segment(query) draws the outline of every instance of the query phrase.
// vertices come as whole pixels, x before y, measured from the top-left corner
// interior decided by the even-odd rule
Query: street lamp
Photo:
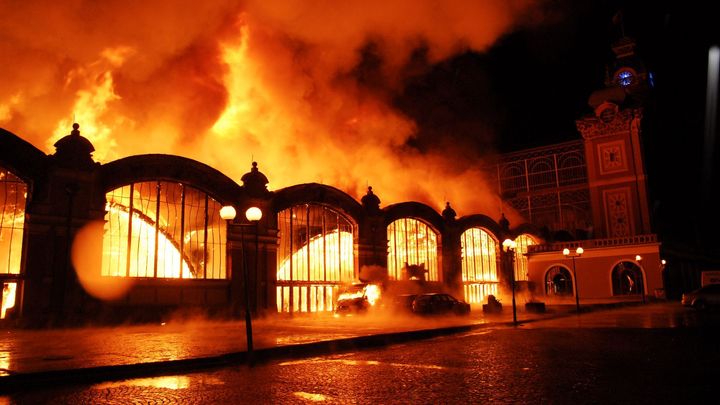
[[[579,315],[580,311],[579,296],[577,276],[575,261],[575,257],[580,257],[584,253],[584,249],[582,247],[578,247],[573,253],[567,248],[563,249],[563,254],[566,258],[571,256],[572,260],[573,272],[575,293],[576,303],[576,311]]]
[[[508,258],[506,260],[510,269],[511,279],[512,298],[513,320],[513,324],[517,325],[516,307],[515,288],[516,290],[515,270],[513,265],[516,245],[516,242],[510,239],[505,239],[502,244],[503,250]]]
[[[642,257],[641,255],[637,255],[636,254],[635,259],[637,261],[641,271],[640,276],[641,276],[640,291],[643,305],[644,304],[646,303],[645,298],[645,289],[644,280],[641,263],[642,261]]]
[[[244,293],[245,297],[245,315],[246,335],[248,359],[249,363],[252,364],[253,352],[253,339],[249,292],[249,280],[244,247],[244,236],[242,232],[243,227],[248,225],[238,224],[241,231],[241,245],[243,260]],[[255,222],[256,248],[256,274],[257,272],[257,240],[257,222],[262,216],[262,211],[256,207],[251,207],[246,212],[246,218],[251,222]],[[229,225],[236,215],[236,211],[234,207],[230,206],[223,206],[220,211],[220,217],[228,222],[228,234],[229,232]],[[231,256],[228,253],[228,265]]]
[[[253,348],[251,314],[249,288],[249,280],[247,264],[245,259],[244,242],[244,236],[242,233],[242,224],[241,226],[241,235],[243,251],[242,252],[243,255],[245,295],[245,310],[246,332],[248,337],[247,341],[249,361],[252,365]],[[255,274],[258,274],[259,251],[258,234],[258,227],[259,221],[262,217],[262,212],[260,208],[254,206],[247,209],[245,213],[245,217],[250,223],[254,225],[255,231]]]

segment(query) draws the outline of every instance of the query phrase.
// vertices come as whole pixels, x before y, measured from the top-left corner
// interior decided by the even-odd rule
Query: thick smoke
[[[307,181],[333,185],[359,198],[370,184],[386,204],[410,200],[422,201],[440,210],[448,200],[460,214],[479,212],[498,218],[501,204],[480,169],[475,152],[439,140],[436,148],[420,147],[413,141],[419,131],[418,123],[398,109],[393,100],[402,93],[409,77],[462,52],[487,50],[502,34],[511,30],[531,13],[534,1],[327,1],[169,2],[113,1],[93,2],[76,0],[69,2],[4,2],[0,9],[0,78],[0,124],[51,154],[55,140],[68,133],[74,120],[80,123],[82,133],[96,145],[96,159],[105,162],[141,153],[166,153],[182,155],[207,163],[238,180],[255,159],[271,181],[271,190]]]

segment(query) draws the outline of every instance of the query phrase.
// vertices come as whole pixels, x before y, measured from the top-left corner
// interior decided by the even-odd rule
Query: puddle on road
[[[90,388],[97,390],[101,390],[128,386],[152,388],[161,388],[173,390],[188,389],[192,383],[197,383],[205,385],[225,385],[223,381],[214,377],[193,378],[192,376],[161,376],[159,377],[141,378],[110,382],[106,382],[94,385]]]

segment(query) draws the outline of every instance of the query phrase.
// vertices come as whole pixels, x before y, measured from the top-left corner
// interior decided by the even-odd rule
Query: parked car
[[[701,310],[711,306],[720,306],[720,284],[710,284],[696,290],[682,295],[682,305]]]
[[[417,314],[448,314],[465,315],[470,313],[470,305],[463,301],[459,300],[448,294],[442,293],[427,293],[418,295],[413,301],[412,306],[412,311]]]

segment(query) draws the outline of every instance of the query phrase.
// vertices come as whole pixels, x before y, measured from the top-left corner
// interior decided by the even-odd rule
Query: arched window
[[[121,277],[204,279],[227,279],[226,264],[226,222],[219,217],[220,204],[205,193],[183,184],[160,181],[132,183],[105,194],[107,199],[103,243],[102,275]]]
[[[439,281],[437,249],[437,235],[433,229],[422,221],[411,218],[403,218],[390,223],[387,229],[388,241],[388,278],[392,280],[416,280]]]
[[[6,318],[8,311],[15,307],[21,264],[23,244],[23,234],[25,222],[25,213],[27,194],[27,185],[19,178],[6,169],[0,167],[0,281],[2,285],[2,303],[0,309],[0,319]]]
[[[479,303],[484,302],[487,295],[496,295],[498,282],[497,264],[498,244],[496,240],[486,231],[481,228],[475,227],[466,230],[461,237],[462,259],[462,276],[465,296],[465,300],[470,303]]]
[[[554,266],[546,273],[545,282],[545,291],[547,296],[573,296],[573,281],[570,273],[566,268],[559,266]]]
[[[623,261],[614,266],[612,273],[612,277],[613,295],[640,295],[644,290],[643,277],[642,272],[638,265],[629,261]]]
[[[354,251],[354,231],[353,224],[338,212],[326,206],[315,204],[305,204],[285,209],[278,214],[279,239],[276,290],[278,312],[311,312],[332,311],[337,290],[340,285],[349,283],[355,280]]]
[[[514,262],[515,278],[516,281],[528,281],[528,259],[525,255],[528,250],[528,246],[536,244],[536,242],[530,235],[522,234],[515,239],[516,246],[515,251],[515,258]]]

